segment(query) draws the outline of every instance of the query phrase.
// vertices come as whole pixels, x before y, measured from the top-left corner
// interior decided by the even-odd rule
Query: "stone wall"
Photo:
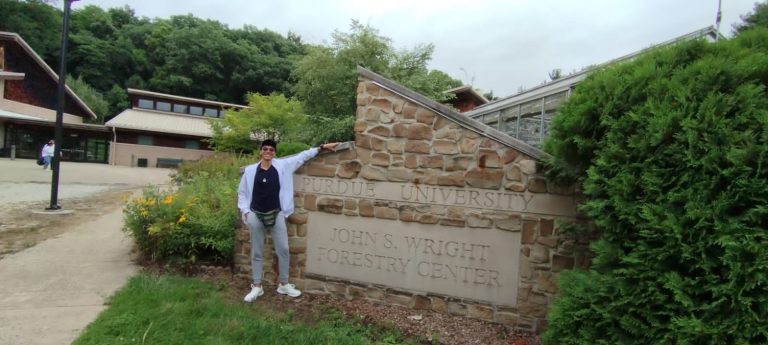
[[[496,133],[491,136],[456,117],[461,115],[431,103],[368,71],[361,75],[357,93],[357,118],[354,129],[356,137],[353,149],[322,155],[309,162],[297,172],[295,201],[297,210],[287,221],[291,254],[291,280],[308,293],[334,294],[348,298],[363,298],[377,302],[497,322],[532,331],[545,329],[548,306],[557,292],[557,275],[563,270],[586,265],[589,259],[586,241],[578,241],[561,231],[560,222],[578,222],[573,188],[554,185],[541,175],[536,162],[536,149]],[[410,229],[412,224],[423,231],[443,231],[456,230],[470,238],[482,235],[513,235],[518,243],[493,243],[500,248],[514,248],[517,252],[501,266],[512,266],[514,287],[492,298],[480,293],[475,297],[467,294],[431,291],[394,281],[372,279],[352,280],[307,271],[308,255],[315,255],[310,238],[317,238],[316,230],[328,225],[312,223],[312,217],[327,219],[316,214],[334,215],[341,222],[365,220],[373,227],[386,223],[393,229]],[[419,201],[402,197],[384,197],[373,188],[387,188],[393,184],[418,188],[434,187],[440,191],[467,190],[467,198],[450,202]],[[248,232],[240,228],[237,232],[235,263],[239,274],[250,276]],[[361,184],[358,194],[329,191],[334,180]],[[510,203],[502,208],[478,197],[479,190],[509,197]],[[274,281],[278,275],[275,255],[265,257],[265,281]],[[369,184],[372,197],[364,195],[362,183]],[[511,199],[519,194],[524,202],[519,207]],[[488,270],[480,282],[489,282]],[[313,185],[318,178],[328,185]],[[386,187],[373,187],[377,183]]]

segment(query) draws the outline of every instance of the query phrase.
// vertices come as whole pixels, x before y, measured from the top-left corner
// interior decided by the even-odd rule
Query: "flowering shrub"
[[[231,177],[224,171],[238,171],[229,167],[218,167],[208,164],[212,171],[203,170],[179,180],[180,186],[174,191],[151,187],[144,189],[143,195],[130,200],[124,208],[124,228],[134,239],[142,255],[149,260],[182,265],[201,261],[208,262],[228,262],[232,260],[234,245],[234,230],[238,217],[236,203],[238,178]]]

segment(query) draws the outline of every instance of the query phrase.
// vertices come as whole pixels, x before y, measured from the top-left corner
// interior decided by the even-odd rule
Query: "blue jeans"
[[[46,169],[51,164],[52,156],[43,156],[43,163],[44,161],[43,168]]]
[[[251,258],[252,280],[253,284],[260,285],[263,273],[263,252],[266,233],[266,229],[262,223],[253,212],[248,212],[244,220],[250,231],[251,249]],[[278,258],[279,280],[280,283],[288,283],[289,273],[290,256],[288,243],[287,228],[284,215],[280,211],[275,220],[275,225],[270,228],[271,230],[272,241]]]

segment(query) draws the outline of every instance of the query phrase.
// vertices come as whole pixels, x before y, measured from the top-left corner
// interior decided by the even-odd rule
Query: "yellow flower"
[[[174,196],[173,194],[169,194],[164,198],[163,203],[167,205],[167,204],[171,204],[173,202]]]

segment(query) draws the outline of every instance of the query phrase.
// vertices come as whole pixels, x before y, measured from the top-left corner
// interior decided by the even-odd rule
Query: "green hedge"
[[[592,246],[596,256],[589,271],[574,271],[561,276],[561,292],[549,313],[550,325],[542,339],[549,344],[768,344],[768,95],[768,29],[746,31],[732,40],[710,43],[702,41],[685,42],[642,55],[635,60],[598,71],[581,83],[552,123],[552,134],[544,149],[554,154],[552,176],[569,177],[581,183],[587,200],[581,208],[601,233],[601,239]]]

